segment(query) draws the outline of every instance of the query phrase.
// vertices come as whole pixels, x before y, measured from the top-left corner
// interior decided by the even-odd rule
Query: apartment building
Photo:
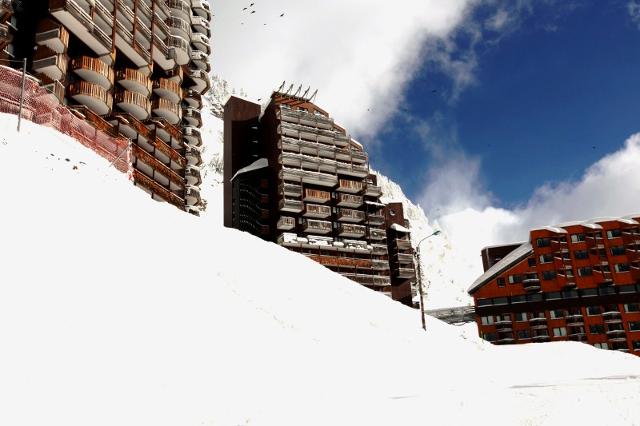
[[[482,337],[497,344],[504,344],[569,340],[580,341],[605,349],[617,350],[640,355],[640,214],[622,218],[602,218],[531,229],[529,240],[510,251],[475,281],[468,292],[474,298],[478,329]]]
[[[380,202],[381,188],[376,185],[376,176],[370,173],[367,154],[361,144],[357,142],[323,110],[307,98],[274,91],[266,107],[233,95],[224,106],[224,225],[243,230],[303,254],[332,270],[352,280],[410,305],[411,301],[407,280],[413,280],[412,249],[400,205],[394,208],[395,221],[387,222],[386,205]],[[388,238],[388,225],[393,227],[392,239]]]
[[[211,20],[211,11],[207,0],[0,0],[0,60],[28,58],[28,72],[34,76],[73,112],[106,133],[115,133],[130,139],[134,182],[157,200],[165,201],[191,213],[198,214],[202,204],[199,190],[202,138],[200,133],[202,96],[209,88]]]

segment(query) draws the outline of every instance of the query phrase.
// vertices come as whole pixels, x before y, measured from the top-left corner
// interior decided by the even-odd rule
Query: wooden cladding
[[[118,81],[123,80],[132,81],[140,85],[145,87],[147,89],[147,93],[151,93],[152,85],[151,80],[146,76],[137,70],[128,68],[123,70],[117,70],[116,75]]]
[[[309,255],[308,257],[313,260],[325,266],[341,267],[352,268],[361,268],[372,269],[372,261],[367,259],[358,259],[352,258],[331,256],[315,255]]]
[[[314,189],[305,188],[304,193],[305,200],[306,199],[310,199],[322,201],[328,201],[332,198],[330,193],[331,192]]]
[[[89,70],[102,75],[113,85],[114,81],[114,72],[112,67],[99,59],[86,56],[82,56],[71,61],[71,66],[73,70],[82,69]]]
[[[354,181],[345,179],[340,179],[339,182],[339,188],[337,189],[352,192],[361,192],[363,188],[363,183],[358,181]]]

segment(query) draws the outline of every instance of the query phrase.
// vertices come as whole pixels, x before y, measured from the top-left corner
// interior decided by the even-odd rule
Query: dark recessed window
[[[628,323],[630,332],[631,331],[640,331],[640,321],[633,321],[635,322],[630,322]]]
[[[515,304],[519,303],[523,303],[526,302],[526,297],[523,295],[517,295],[515,296],[511,296],[511,303]]]
[[[529,267],[533,267],[536,266],[536,259],[534,258],[528,258],[528,265]]]
[[[560,292],[550,292],[546,294],[546,299],[548,300],[552,300],[561,299],[562,297]]]
[[[550,239],[548,238],[538,238],[536,241],[537,248],[538,247],[546,247],[550,246]]]
[[[499,277],[497,280],[497,283],[498,287],[502,288],[505,287],[505,279],[503,277]]]
[[[612,256],[615,256],[624,255],[626,251],[624,246],[615,246],[617,247],[613,247],[610,249]]]
[[[607,233],[607,238],[610,239],[619,237],[622,235],[620,229],[616,229],[612,230],[608,230]]]
[[[579,260],[584,259],[588,259],[589,255],[587,250],[576,250],[574,253],[574,255],[575,259]]]
[[[529,339],[531,336],[531,334],[529,330],[518,330],[517,333],[518,339]]]
[[[543,271],[543,273],[542,275],[544,280],[551,280],[555,278],[556,276],[556,272],[554,271]]]
[[[603,334],[604,332],[604,326],[599,324],[595,324],[597,325],[590,325],[589,328],[589,332],[592,334]]]

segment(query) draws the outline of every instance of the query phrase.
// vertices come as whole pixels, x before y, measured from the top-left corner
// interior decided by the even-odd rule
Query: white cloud
[[[504,9],[498,9],[495,14],[490,17],[485,23],[485,27],[493,31],[500,31],[504,29],[506,25],[508,25],[511,19],[509,12]]]
[[[478,266],[466,279],[466,286],[482,272],[479,256],[481,248],[488,245],[521,241],[527,240],[529,229],[537,226],[557,224],[562,222],[606,216],[621,216],[640,213],[640,174],[637,169],[640,164],[640,132],[630,137],[621,149],[604,157],[588,168],[578,180],[544,185],[538,188],[526,203],[513,209],[500,208],[492,205],[492,195],[480,184],[481,164],[479,159],[459,155],[449,161],[440,163],[437,170],[429,177],[435,179],[428,185],[419,203],[424,206],[431,206],[432,213],[434,204],[442,202],[442,215],[436,219],[449,238],[458,258],[465,264],[473,263]]]
[[[469,10],[478,0],[404,0],[396,3],[379,0],[324,0],[320,1],[298,0],[278,0],[269,2],[256,1],[253,15],[241,9],[249,4],[232,1],[220,2],[215,5],[213,60],[214,71],[230,82],[232,87],[243,88],[254,99],[265,98],[284,81],[319,90],[317,101],[353,132],[363,135],[372,135],[397,108],[402,101],[406,87],[423,61],[428,41],[443,40],[463,22]],[[468,74],[463,63],[452,63],[449,70],[462,76]]]
[[[627,4],[627,10],[629,15],[631,19],[638,27],[640,30],[640,2],[637,0],[630,0]]]

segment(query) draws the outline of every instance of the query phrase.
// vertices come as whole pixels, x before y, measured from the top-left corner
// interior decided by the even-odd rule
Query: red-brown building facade
[[[529,241],[510,251],[476,280],[468,292],[474,299],[478,327],[481,337],[496,344],[522,343],[569,340],[580,341],[605,349],[618,350],[640,355],[640,214],[623,218],[602,218],[564,224],[531,230]]]

